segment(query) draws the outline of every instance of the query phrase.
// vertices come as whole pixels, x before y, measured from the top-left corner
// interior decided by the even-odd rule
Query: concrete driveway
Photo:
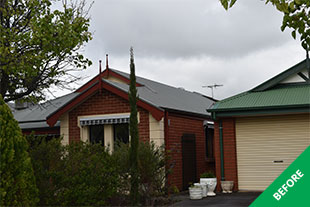
[[[170,206],[198,206],[219,207],[237,207],[248,206],[262,193],[260,192],[237,192],[235,193],[229,194],[225,194],[219,193],[214,197],[207,197],[200,200],[190,200],[189,197],[188,193],[183,193],[179,195],[177,195],[174,199],[179,201]]]

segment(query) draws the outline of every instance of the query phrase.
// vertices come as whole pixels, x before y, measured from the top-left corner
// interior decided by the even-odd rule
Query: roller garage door
[[[307,148],[310,144],[310,118],[309,114],[300,114],[296,115],[292,115],[251,117],[237,118],[236,121],[236,133],[238,178],[239,190],[244,190],[263,191]]]

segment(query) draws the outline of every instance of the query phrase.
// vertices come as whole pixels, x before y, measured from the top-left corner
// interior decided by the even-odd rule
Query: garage
[[[299,114],[297,115],[268,116],[241,118],[236,118],[236,133],[237,167],[239,187],[239,190],[262,191],[266,189],[310,144],[310,123],[309,114]]]
[[[215,152],[216,174],[218,181],[234,181],[234,191],[264,191],[310,144],[310,59],[306,59],[248,91],[243,92],[215,103],[213,107],[208,110],[211,114],[214,121],[214,146]],[[221,190],[219,185],[216,190]]]

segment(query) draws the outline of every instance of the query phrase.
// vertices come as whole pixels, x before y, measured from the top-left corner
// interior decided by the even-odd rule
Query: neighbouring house
[[[212,113],[212,117],[216,120],[214,126],[214,133],[216,172],[218,180],[231,180],[235,182],[234,190],[264,191],[306,148],[310,145],[310,70],[306,59],[276,76],[270,79],[249,91],[236,95],[218,102],[208,111]]]
[[[188,183],[198,181],[200,174],[207,170],[214,171],[215,167],[213,152],[213,123],[210,114],[207,110],[216,100],[195,92],[190,92],[180,88],[176,88],[137,76],[137,88],[139,96],[138,104],[138,112],[139,132],[141,141],[152,141],[158,146],[163,145],[171,152],[174,165],[172,174],[168,178],[169,183],[182,190],[188,188]],[[112,150],[116,141],[128,143],[129,139],[128,125],[130,113],[130,108],[128,100],[129,81],[129,74],[107,67],[106,69],[74,92],[47,102],[43,104],[26,107],[18,103],[18,110],[14,110],[14,115],[25,135],[33,132],[37,135],[46,135],[50,137],[63,136],[63,145],[75,141],[101,142]]]

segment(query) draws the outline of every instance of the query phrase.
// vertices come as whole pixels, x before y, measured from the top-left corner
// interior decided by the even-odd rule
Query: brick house
[[[211,98],[195,92],[190,92],[180,88],[176,88],[137,76],[137,88],[139,96],[138,105],[138,124],[140,139],[144,141],[153,141],[157,146],[164,145],[167,150],[171,150],[174,163],[173,172],[168,179],[171,184],[176,186],[181,190],[187,188],[189,182],[198,181],[200,174],[207,170],[214,171],[213,144],[213,124],[210,113],[206,111],[216,101]],[[101,142],[112,150],[116,141],[129,142],[128,121],[129,123],[130,108],[128,100],[129,80],[129,74],[107,67],[105,70],[78,89],[72,93],[55,99],[38,106],[32,106],[14,111],[14,115],[24,133],[28,134],[33,131],[38,135],[43,134],[50,136],[63,136],[63,145],[75,141]]]
[[[208,111],[212,113],[212,117],[216,120],[214,126],[214,134],[216,170],[218,181],[223,180],[234,180],[234,190],[259,191],[263,191],[295,160],[310,144],[310,69],[306,59],[292,67],[256,87],[251,90],[223,100],[217,103]],[[217,189],[220,190],[219,184]]]

